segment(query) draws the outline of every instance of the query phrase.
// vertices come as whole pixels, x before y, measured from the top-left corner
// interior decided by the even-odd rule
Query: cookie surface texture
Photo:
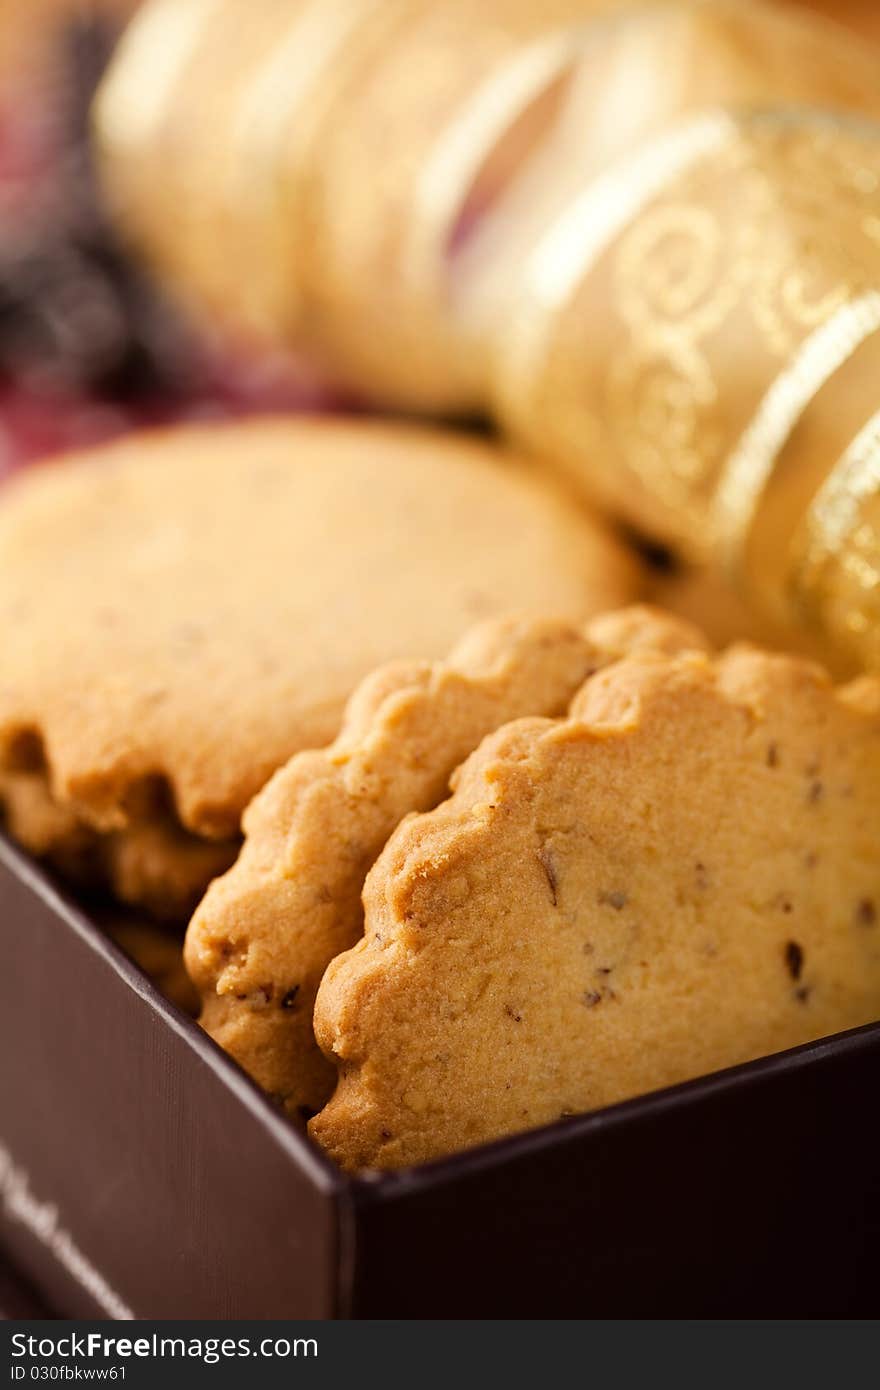
[[[235,860],[239,847],[238,840],[206,840],[182,829],[170,815],[156,816],[103,834],[79,819],[72,807],[55,803],[43,771],[0,771],[0,821],[23,849],[46,861],[68,881],[80,887],[110,893],[119,903],[145,910],[151,917],[184,925],[212,879],[225,872]]]
[[[314,1013],[318,1041],[340,1070],[334,1098],[309,1127],[314,1138],[346,1169],[413,1164],[670,1085],[880,1017],[880,871],[875,833],[880,820],[880,685],[874,680],[835,690],[819,666],[736,647],[715,662],[696,653],[675,659],[641,654],[600,672],[574,700],[569,719],[515,721],[488,738],[462,768],[451,800],[399,827],[366,880],[364,939],[327,969]]]
[[[456,433],[350,420],[300,418],[181,428],[135,437],[9,483],[0,500],[0,623],[4,651],[0,687],[0,765],[45,766],[54,800],[105,831],[128,823],[160,785],[184,828],[212,839],[236,835],[244,807],[273,771],[298,750],[325,745],[338,731],[345,701],[357,682],[380,663],[401,656],[441,657],[475,620],[508,611],[556,612],[579,619],[631,597],[636,579],[629,556],[596,522],[515,459],[489,444]]]
[[[689,625],[639,607],[595,620],[584,629],[560,620],[507,618],[482,624],[466,636],[445,663],[394,663],[369,676],[351,699],[341,734],[328,749],[299,754],[272,778],[245,815],[246,844],[234,868],[212,886],[187,931],[186,961],[203,998],[202,1025],[293,1116],[318,1109],[330,1096],[335,1072],[315,1044],[312,1022],[314,998],[324,970],[332,958],[358,941],[363,925],[361,894],[366,873],[402,817],[429,808],[446,795],[452,770],[497,726],[525,714],[559,714],[588,675],[625,650],[644,645],[688,649],[704,641]]]

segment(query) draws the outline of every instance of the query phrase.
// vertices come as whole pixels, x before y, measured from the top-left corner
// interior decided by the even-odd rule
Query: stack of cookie
[[[877,1019],[880,1013],[878,816],[880,812],[880,684],[875,680],[836,690],[819,667],[756,650],[736,648],[715,659],[698,650],[671,655],[642,650],[609,666],[581,687],[565,719],[518,719],[487,738],[457,773],[453,797],[434,811],[407,820],[392,835],[366,880],[364,937],[328,967],[317,998],[314,1020],[319,1044],[338,1069],[335,1094],[309,1127],[314,1138],[346,1168],[410,1164],[642,1094]]]
[[[189,987],[179,972],[181,942],[120,915],[123,904],[181,926],[194,904],[184,955],[205,1030],[339,1163],[351,1169],[408,1165],[626,1098],[880,1017],[880,679],[838,687],[810,661],[743,646],[715,656],[696,627],[633,602],[643,581],[636,560],[606,528],[517,459],[473,438],[399,425],[303,418],[149,434],[43,470],[9,487],[0,504],[0,796],[11,835],[101,900],[118,940],[187,1008]]]
[[[0,499],[0,809],[9,835],[58,874],[118,942],[312,1140],[346,1170],[408,1166],[626,1099],[880,1018],[880,676],[839,684],[810,658],[771,650],[799,619],[804,647],[840,654],[834,675],[877,666],[880,289],[880,134],[863,116],[878,111],[875,63],[844,35],[772,4],[544,0],[146,0],[97,99],[95,149],[120,233],[181,301],[276,349],[309,347],[317,365],[376,405],[452,415],[489,412],[535,462],[474,433],[378,421],[300,417],[145,434],[18,479]],[[698,565],[721,557],[741,588],[768,601],[767,645],[726,645],[747,622],[718,578],[711,595],[646,568],[595,504]],[[754,112],[766,98],[834,109]],[[641,602],[660,593],[700,626]]]
[[[183,925],[207,886],[237,856],[242,810],[275,769],[300,749],[323,745],[337,733],[346,699],[356,683],[381,661],[422,652],[437,657],[475,620],[512,609],[583,616],[632,597],[641,578],[636,563],[610,531],[518,460],[476,439],[401,426],[303,418],[155,433],[44,469],[7,487],[0,510],[0,622],[4,650],[0,691],[0,802],[13,837],[77,881],[169,923]]]
[[[845,30],[774,0],[673,0],[652,4],[621,0],[337,0],[150,0],[126,36],[96,104],[96,139],[107,197],[130,244],[180,296],[251,336],[310,351],[332,378],[375,405],[448,414],[480,411],[608,511],[705,568],[726,569],[742,597],[788,630],[812,633],[828,659],[880,670],[880,505],[876,379],[880,354],[880,134],[876,56]]]
[[[443,798],[455,768],[495,729],[516,718],[561,715],[582,682],[621,651],[645,646],[678,648],[700,639],[678,620],[654,618],[645,610],[628,610],[618,618],[601,618],[585,629],[557,619],[506,619],[474,628],[445,662],[391,664],[370,675],[351,698],[340,735],[328,748],[295,756],[250,806],[245,818],[246,842],[234,870],[213,885],[188,928],[186,964],[204,999],[203,1022],[216,1038],[293,1115],[315,1112],[329,1097],[334,1072],[316,1045],[313,1028],[314,999],[327,966],[338,953],[354,945],[363,932],[361,896],[366,874],[402,818],[429,809]]]
[[[880,1017],[880,865],[874,841],[880,808],[880,680],[865,679],[840,689],[813,663],[744,646],[713,657],[699,631],[654,610],[629,609],[586,625],[503,622],[474,630],[445,663],[388,667],[372,675],[352,697],[340,737],[324,751],[300,754],[278,773],[246,812],[246,844],[235,867],[211,887],[187,931],[186,962],[202,997],[204,1026],[293,1117],[310,1117],[310,1135],[346,1168],[391,1167],[417,1163],[786,1048]]]

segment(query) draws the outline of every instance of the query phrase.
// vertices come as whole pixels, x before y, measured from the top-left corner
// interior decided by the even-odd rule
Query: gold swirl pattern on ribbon
[[[880,666],[880,450],[880,411],[876,412],[843,453],[814,498],[793,540],[790,590],[794,601],[812,621],[832,622],[842,642],[856,650],[868,666]]]
[[[874,491],[863,500],[858,521],[842,547],[826,561],[820,590],[814,597],[813,606],[822,628],[833,635],[839,647],[853,654],[867,671],[880,671],[880,491]]]
[[[713,502],[715,533],[721,543],[728,566],[735,570],[764,490],[782,450],[803,412],[820,390],[868,337],[880,331],[880,291],[870,291],[841,305],[805,339],[787,365],[770,386],[755,415],[723,467]]]
[[[674,179],[698,161],[705,159],[738,133],[736,123],[724,112],[699,115],[658,137],[635,155],[596,179],[572,205],[534,253],[531,283],[534,296],[548,314],[561,307],[581,279],[591,274],[606,251],[652,199],[664,191]]]
[[[601,383],[593,353],[605,325],[590,339],[589,289],[596,283],[608,285],[612,270],[597,274],[625,231],[685,172],[716,154],[740,135],[736,121],[725,112],[710,112],[679,122],[594,180],[539,243],[526,268],[527,293],[502,348],[498,400],[500,414],[512,431],[545,451],[549,450],[578,482],[590,473],[600,492],[619,503],[618,489],[595,478],[596,451],[607,452],[611,412],[603,406]],[[701,362],[685,342],[672,343],[667,335],[664,374],[657,400],[657,427],[672,427],[661,401],[692,391],[713,397],[712,385],[705,381]],[[666,500],[679,501],[677,490],[667,488],[660,458],[646,460],[630,455],[628,462],[634,474]],[[608,370],[605,385],[624,397],[622,408],[629,409],[637,392],[629,376],[633,356],[624,352]],[[705,224],[699,208],[679,211],[679,226],[692,229],[697,222],[696,243],[705,242]],[[603,303],[604,319],[633,317],[625,286],[618,302]],[[710,239],[716,240],[714,223],[708,213]],[[675,432],[681,446],[685,443],[680,429]],[[696,280],[707,278],[697,270]]]
[[[880,274],[880,129],[862,121],[793,110],[786,113],[719,113],[687,121],[610,169],[543,239],[529,267],[526,300],[499,355],[499,409],[515,435],[548,452],[573,481],[646,531],[703,558],[715,552],[719,519],[725,540],[745,535],[782,448],[808,402],[878,323],[877,302],[872,296]]]

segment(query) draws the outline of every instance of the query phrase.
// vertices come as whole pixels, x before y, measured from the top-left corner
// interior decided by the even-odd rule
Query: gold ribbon
[[[880,644],[880,535],[865,518],[866,506],[880,498],[880,411],[876,412],[850,444],[826,478],[805,515],[792,544],[793,563],[790,590],[795,601],[813,622],[828,616],[823,611],[832,587],[830,571],[836,567],[863,597],[863,602],[854,601],[844,620],[842,637],[851,639],[868,662],[876,667]]]
[[[764,491],[784,447],[808,405],[865,340],[880,330],[880,291],[869,291],[846,302],[800,344],[794,355],[769,388],[753,418],[724,465],[713,501],[715,530],[726,563],[735,573]]]
[[[302,307],[302,262],[310,223],[301,193],[318,130],[346,68],[342,57],[358,28],[383,16],[387,22],[395,8],[392,0],[311,0],[294,16],[269,57],[258,70],[244,94],[231,129],[224,197],[231,232],[229,252],[249,268],[241,283],[241,307],[244,319],[261,336],[289,341],[297,334]]]
[[[176,86],[182,79],[188,62],[194,54],[206,26],[221,0],[154,0],[132,19],[121,41],[115,61],[101,87],[95,109],[97,121],[105,138],[129,152],[130,157],[140,157],[155,138],[166,117]]]

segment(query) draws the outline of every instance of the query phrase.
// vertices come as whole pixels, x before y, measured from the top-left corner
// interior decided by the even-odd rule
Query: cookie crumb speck
[[[626,905],[628,901],[628,897],[625,892],[618,890],[600,893],[599,898],[599,903],[603,905],[607,905],[618,911],[622,910]]]
[[[300,989],[300,985],[295,985],[285,993],[281,1000],[281,1008],[287,1010],[292,1010],[295,1006],[296,1000]]]
[[[807,799],[810,804],[816,804],[821,800],[824,794],[824,786],[821,781],[815,780],[810,785],[807,795]]]
[[[559,879],[555,860],[549,848],[545,844],[537,851],[537,858],[543,869],[547,880],[553,905],[558,906],[558,895]]]
[[[592,1008],[601,1003],[602,997],[601,993],[597,991],[586,991],[583,997],[584,1006]]]
[[[869,898],[862,898],[857,906],[856,913],[856,919],[859,925],[867,927],[872,927],[876,925],[877,921],[877,908],[875,902]]]
[[[796,981],[800,978],[803,969],[804,953],[802,947],[796,942],[791,940],[786,943],[784,954],[786,966],[792,978]]]
[[[771,768],[776,768],[779,764],[779,753],[778,746],[774,741],[768,745],[766,756],[766,765]]]

